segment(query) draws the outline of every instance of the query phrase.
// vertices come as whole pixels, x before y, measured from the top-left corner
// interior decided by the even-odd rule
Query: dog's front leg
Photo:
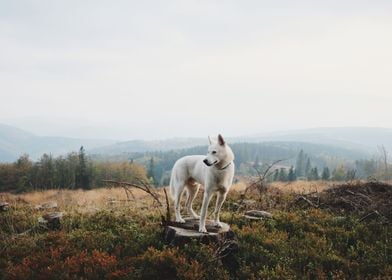
[[[211,192],[205,191],[204,193],[202,205],[201,210],[199,229],[199,232],[207,233],[207,231],[205,225],[206,218],[208,209],[208,207],[212,194]]]
[[[226,198],[227,192],[218,192],[217,197],[216,204],[214,212],[214,223],[216,227],[221,228],[222,226],[220,222],[220,221],[219,217],[221,208]]]

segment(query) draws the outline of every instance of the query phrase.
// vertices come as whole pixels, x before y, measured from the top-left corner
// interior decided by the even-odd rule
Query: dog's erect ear
[[[222,146],[226,145],[225,144],[225,141],[222,136],[222,135],[219,134],[218,137],[218,143]]]
[[[208,136],[208,139],[210,146],[212,143],[210,136]]]

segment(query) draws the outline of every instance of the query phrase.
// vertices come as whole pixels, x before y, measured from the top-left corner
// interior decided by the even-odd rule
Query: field
[[[244,198],[241,194],[246,185],[242,183],[235,185],[223,207],[221,220],[230,224],[238,239],[238,250],[227,256],[221,256],[219,245],[200,244],[196,241],[179,248],[166,245],[162,237],[161,215],[165,215],[165,206],[160,206],[147,194],[139,190],[133,190],[128,200],[123,188],[94,189],[89,191],[75,190],[46,190],[17,195],[1,192],[0,201],[10,202],[10,209],[0,213],[0,279],[365,279],[390,279],[392,275],[392,231],[390,209],[392,185],[358,183],[341,187],[339,191],[358,194],[358,200],[328,200],[332,195],[326,191],[331,187],[325,182],[298,182],[291,184],[274,184],[261,194],[252,191]],[[44,214],[51,211],[60,211],[64,213],[60,229],[50,230],[39,224],[38,219]],[[273,214],[273,218],[260,221],[249,221],[242,216],[246,209],[267,210]],[[35,206],[47,202],[57,202],[57,209],[39,209]],[[365,201],[377,197],[380,208]],[[372,192],[368,196],[359,191],[371,188]],[[163,191],[159,190],[160,201],[165,202]],[[194,208],[200,209],[200,193]],[[330,207],[323,207],[321,202],[330,203]]]

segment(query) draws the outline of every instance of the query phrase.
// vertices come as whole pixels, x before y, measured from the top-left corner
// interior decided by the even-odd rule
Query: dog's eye
[[[216,154],[216,151],[212,151],[212,154]]]

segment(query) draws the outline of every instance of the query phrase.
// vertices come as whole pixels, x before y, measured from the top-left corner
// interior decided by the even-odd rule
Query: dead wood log
[[[63,212],[53,212],[45,214],[38,218],[39,225],[45,227],[51,230],[56,230],[61,229],[61,219],[63,216]]]
[[[317,208],[319,208],[319,205],[317,205],[310,200],[304,196],[300,195],[302,196],[298,196],[294,201],[293,204],[296,204],[301,202],[302,201],[306,203],[312,207]]]
[[[261,220],[265,218],[270,219],[272,219],[272,214],[266,211],[258,210],[249,210],[251,211],[247,211],[244,213],[244,217],[250,220]]]
[[[0,202],[0,211],[3,211],[4,212],[9,210],[9,203],[7,202]]]

